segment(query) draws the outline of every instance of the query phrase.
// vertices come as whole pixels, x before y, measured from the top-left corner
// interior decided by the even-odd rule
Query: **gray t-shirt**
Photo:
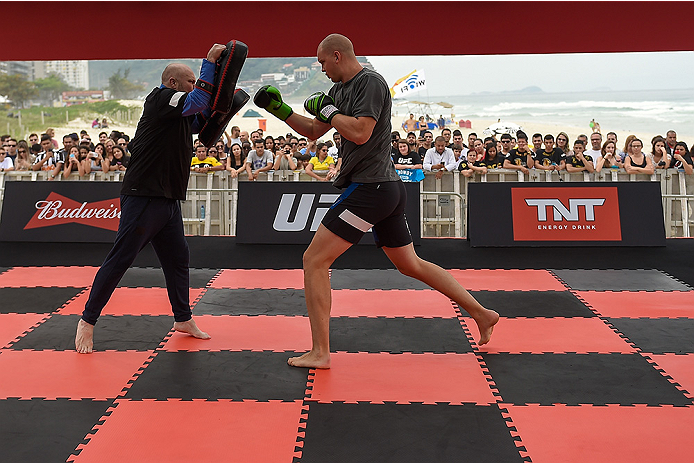
[[[274,159],[272,153],[268,150],[264,150],[262,155],[258,156],[257,151],[253,150],[249,152],[247,157],[246,162],[249,162],[253,171],[266,167],[270,162],[270,164],[274,163]]]
[[[364,69],[346,83],[337,82],[330,90],[329,94],[334,100],[341,113],[353,117],[370,117],[376,120],[372,134],[368,141],[362,145],[358,145],[343,135],[340,151],[342,162],[341,170],[334,182],[334,187],[343,188],[352,182],[359,183],[374,183],[388,181],[400,181],[391,157],[391,98],[389,89],[387,84],[381,75],[368,69]]]

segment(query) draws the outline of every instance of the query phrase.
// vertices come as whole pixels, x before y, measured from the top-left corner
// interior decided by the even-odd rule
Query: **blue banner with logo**
[[[422,169],[401,169],[396,171],[403,182],[418,182],[422,181],[425,177]]]

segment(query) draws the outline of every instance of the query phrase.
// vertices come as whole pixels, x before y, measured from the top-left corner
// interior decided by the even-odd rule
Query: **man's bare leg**
[[[419,258],[415,252],[412,243],[406,246],[395,248],[382,248],[388,257],[396,266],[400,272],[423,282],[442,293],[454,301],[474,319],[478,326],[480,334],[479,346],[489,343],[495,324],[499,321],[499,313],[485,308],[458,283],[452,275],[437,265]]]
[[[77,328],[75,342],[76,351],[79,353],[92,353],[93,349],[93,336],[94,326],[86,322],[80,318]]]
[[[296,367],[330,369],[330,355],[329,328],[331,305],[331,290],[329,276],[329,269],[333,262],[353,244],[341,238],[330,231],[321,224],[305,253],[303,257],[305,298],[311,327],[312,347],[310,351],[302,356],[289,358],[288,365]]]
[[[175,331],[186,333],[196,338],[201,339],[210,339],[211,337],[208,333],[201,331],[196,324],[196,322],[191,318],[190,320],[183,322],[174,322],[173,327]]]

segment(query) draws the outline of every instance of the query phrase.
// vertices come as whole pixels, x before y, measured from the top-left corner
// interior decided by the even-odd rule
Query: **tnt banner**
[[[496,184],[488,183],[469,184],[468,236],[472,246],[665,246],[665,239],[660,184],[656,182],[612,182],[608,183],[500,183]]]
[[[308,244],[332,204],[339,196],[341,192],[329,183],[307,182],[240,182],[237,207],[237,216],[236,239],[237,243],[256,244]],[[419,212],[419,183],[405,183],[408,199],[406,209],[406,216],[414,244],[419,244],[420,239]],[[374,242],[372,233],[368,232],[358,244],[366,244]]]
[[[57,242],[113,242],[118,227],[120,216],[120,194],[121,184],[116,182],[72,182],[68,181],[54,182],[31,182],[13,181],[5,183],[5,192],[0,229],[0,241],[24,241],[52,243]]]

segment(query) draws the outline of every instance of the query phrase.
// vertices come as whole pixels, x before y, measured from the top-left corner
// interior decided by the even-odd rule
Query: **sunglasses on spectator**
[[[19,149],[18,152],[21,153],[26,153],[26,150],[22,149]]]
[[[298,145],[298,143],[290,143],[290,145],[294,145],[292,146],[297,145]]]
[[[15,144],[9,144],[6,146],[11,147],[15,147],[17,146],[16,142]]]
[[[210,149],[209,152],[212,153],[217,153],[217,150],[215,149]]]
[[[118,145],[122,146],[126,146],[128,144],[126,143],[118,143]]]

